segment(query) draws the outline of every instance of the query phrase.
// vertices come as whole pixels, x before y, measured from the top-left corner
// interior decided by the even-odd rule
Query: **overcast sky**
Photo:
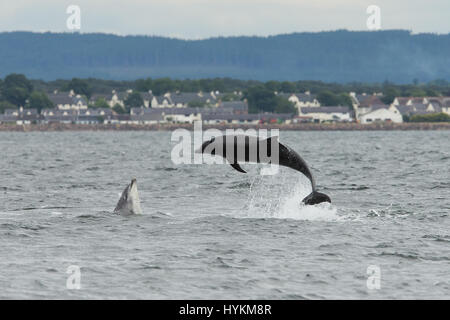
[[[66,26],[68,15],[65,11],[69,5],[78,5],[81,10],[81,33],[102,32],[125,35],[130,34],[157,35],[191,39],[219,36],[242,35],[270,35],[284,33],[343,29],[356,30],[367,30],[366,23],[368,16],[366,10],[369,5],[378,5],[381,10],[381,29],[406,29],[418,33],[425,32],[450,33],[450,0],[369,0],[193,0],[20,0],[0,0],[0,31],[9,31],[22,30],[40,32],[46,31],[69,32]]]

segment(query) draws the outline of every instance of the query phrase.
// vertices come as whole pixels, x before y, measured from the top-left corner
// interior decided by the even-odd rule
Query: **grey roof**
[[[112,109],[108,108],[89,108],[87,109],[81,110],[79,111],[79,115],[84,116],[89,116],[89,115],[93,116],[97,116],[112,115],[113,113]]]
[[[52,103],[56,105],[65,104],[72,104],[73,100],[72,97],[70,97],[68,93],[59,93],[53,94],[49,94],[48,97],[52,102]]]
[[[389,107],[389,105],[381,104],[372,104],[374,105],[370,105],[371,112],[372,111],[373,111],[381,109],[388,109]]]
[[[55,94],[53,93],[48,95],[49,98],[51,102],[55,105],[72,105],[81,102],[86,106],[87,102],[84,97],[70,96],[66,93],[57,93]]]
[[[426,104],[421,103],[417,102],[413,102],[412,104],[411,102],[411,106],[414,108],[419,109],[426,109],[428,105]]]
[[[130,120],[130,115],[128,114],[114,114],[116,115],[113,115],[108,119],[121,121],[126,121]]]
[[[396,107],[402,115],[406,115],[423,114],[427,114],[437,112],[439,112],[440,108],[439,109],[435,109],[435,111],[427,111],[427,105],[421,104],[414,104],[412,105],[400,105],[396,106]]]
[[[135,114],[153,113],[160,113],[165,109],[169,109],[167,108],[151,108],[137,107],[133,107],[132,109],[131,107],[130,113]]]
[[[257,115],[259,115],[261,120],[272,120],[279,119],[284,120],[291,119],[293,118],[293,114],[287,113],[261,113]]]
[[[285,114],[265,113],[260,113],[256,114],[210,114],[202,115],[202,120],[225,120],[230,121],[234,120],[245,121],[251,121],[260,120],[265,121],[282,119],[280,120],[292,119],[293,115],[291,114]]]
[[[51,109],[46,108],[41,110],[41,114],[45,116],[49,115],[49,113],[53,113],[53,116],[62,116],[71,115],[75,116],[78,114],[77,110],[60,110],[55,108]]]
[[[250,121],[259,120],[261,119],[259,114],[243,114],[223,113],[218,113],[216,114],[202,114],[202,120],[209,120],[230,121],[235,120],[244,121]]]
[[[166,115],[184,115],[188,116],[192,114],[197,114],[202,112],[203,108],[192,108],[189,107],[185,108],[161,108],[164,110],[160,110]]]
[[[228,108],[233,110],[246,111],[248,110],[248,105],[246,101],[224,101],[226,102],[221,102],[218,108]]]
[[[434,101],[432,102],[430,102],[430,103],[434,109],[436,113],[437,112],[441,112],[442,110],[441,103]]]
[[[143,92],[145,93],[141,93],[141,96],[143,100],[147,100],[151,101],[153,98],[153,94],[152,94],[148,92]]]
[[[205,93],[203,94],[191,92],[186,92],[184,93],[171,93],[170,95],[170,99],[173,104],[187,104],[191,102],[197,101],[205,103],[209,100],[214,100],[210,93]]]
[[[17,113],[19,115],[37,115],[38,113],[37,109],[33,108],[14,109],[9,108],[4,110],[4,115],[8,115],[10,116],[15,114],[13,113]]]
[[[91,122],[94,121],[96,122],[100,122],[99,117],[98,115],[78,115],[78,118],[77,116],[76,121],[87,121]]]
[[[3,114],[4,115],[0,115],[0,122],[16,122],[18,119],[18,117],[13,115],[9,115]]]
[[[311,113],[350,113],[350,111],[348,107],[336,106],[326,106],[322,107],[302,107],[300,111],[304,114]]]
[[[288,99],[292,96],[294,95],[295,96],[300,100],[298,101],[307,102],[312,102],[316,99],[316,95],[307,94],[303,93],[280,93],[278,95]]]
[[[202,115],[206,115],[223,114],[233,114],[234,109],[230,108],[222,108],[216,107],[218,108],[203,108],[201,111]]]
[[[413,112],[413,108],[411,106],[407,105],[397,105],[396,107],[402,115],[407,114],[411,114]]]
[[[155,96],[156,99],[158,104],[163,104],[164,100],[167,100],[169,104],[171,104],[171,100],[167,97],[163,96]]]
[[[162,113],[145,113],[143,114],[135,115],[131,115],[130,118],[131,120],[136,121],[161,121],[164,119]]]
[[[13,115],[15,113],[19,113],[19,109],[15,109],[9,108],[4,110],[4,115]]]
[[[356,97],[358,104],[362,107],[368,107],[371,105],[379,105],[383,104],[379,96],[375,95],[356,95]]]
[[[54,116],[45,115],[44,118],[46,121],[51,122],[61,122],[65,121],[66,122],[68,121],[73,122],[77,120],[77,115],[52,115]]]

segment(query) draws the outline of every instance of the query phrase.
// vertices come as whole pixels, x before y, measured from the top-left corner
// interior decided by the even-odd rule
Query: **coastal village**
[[[116,112],[118,106],[125,110],[124,100],[134,91],[117,92],[113,90],[110,94],[92,94],[89,99],[72,91],[68,92],[52,92],[47,94],[54,107],[40,110],[29,108],[6,109],[0,117],[0,123],[21,125],[57,123],[78,124],[183,124],[201,121],[205,124],[219,124],[312,123],[343,122],[353,122],[364,124],[383,122],[401,123],[406,119],[415,115],[425,115],[443,113],[450,115],[450,97],[445,96],[423,97],[396,97],[392,103],[388,105],[381,102],[382,94],[378,93],[363,94],[349,93],[353,106],[322,106],[314,95],[309,92],[299,93],[274,93],[289,100],[295,107],[296,113],[249,113],[248,104],[241,92],[233,92],[234,100],[224,99],[225,95],[217,91],[207,92],[168,92],[162,95],[153,95],[151,91],[140,93],[143,103],[140,107],[132,107],[127,113]],[[101,107],[94,107],[99,100],[106,102],[107,106]]]

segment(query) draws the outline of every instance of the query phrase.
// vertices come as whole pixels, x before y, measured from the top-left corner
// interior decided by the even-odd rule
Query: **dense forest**
[[[148,78],[194,79],[223,77],[264,81],[275,80],[315,80],[344,83],[353,81],[366,82],[424,83],[436,79],[450,80],[450,35],[416,34],[401,30],[379,31],[350,31],[341,30],[329,32],[298,33],[264,37],[221,37],[202,40],[184,40],[150,36],[120,36],[105,34],[7,32],[0,33],[0,77],[13,73],[21,73],[29,78],[47,80],[79,78],[95,78],[121,80]]]

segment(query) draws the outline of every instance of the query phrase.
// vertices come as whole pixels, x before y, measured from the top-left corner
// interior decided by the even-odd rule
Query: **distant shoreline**
[[[347,123],[323,123],[319,124],[311,123],[285,124],[261,124],[257,125],[253,124],[202,124],[203,130],[213,128],[221,130],[242,128],[243,129],[270,129],[306,131],[380,131],[384,130],[395,131],[418,130],[450,130],[450,122],[430,122],[426,123],[377,123],[369,124]],[[30,124],[26,125],[8,124],[0,124],[0,132],[32,132],[37,131],[48,132],[71,131],[171,131],[180,128],[193,130],[193,124],[151,124],[147,125],[125,124],[74,124],[53,123],[49,124]]]

